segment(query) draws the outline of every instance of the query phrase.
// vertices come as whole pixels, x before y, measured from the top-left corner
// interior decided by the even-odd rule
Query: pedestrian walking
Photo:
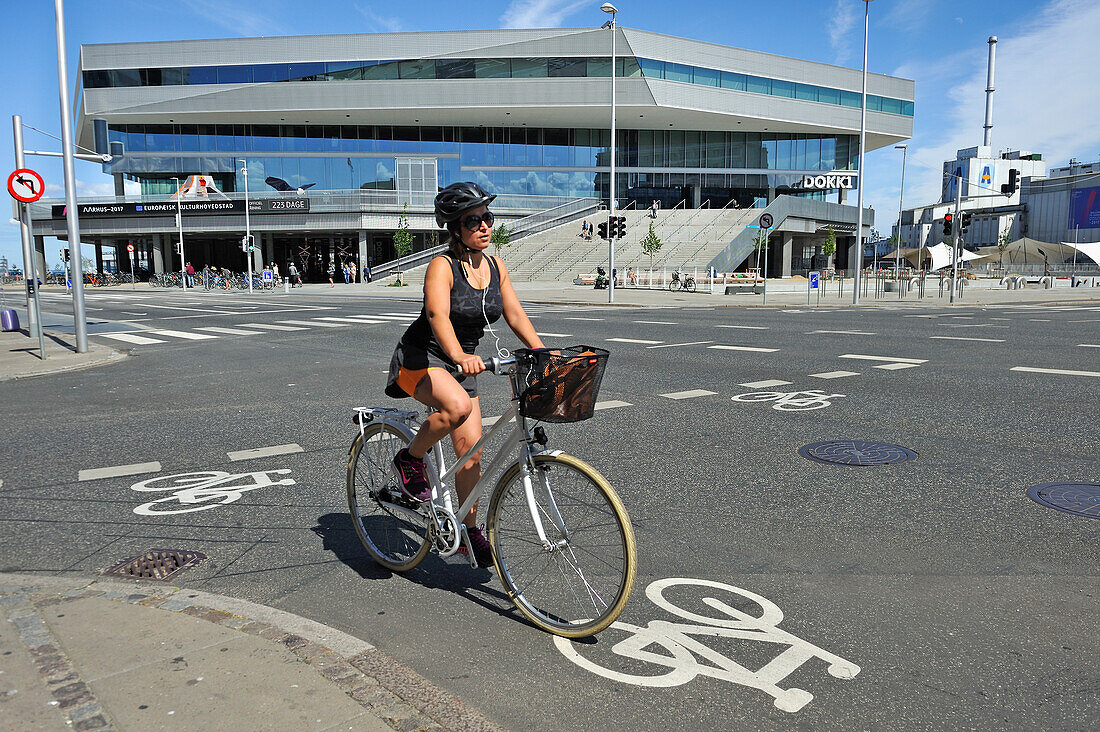
[[[302,279],[296,266],[292,261],[288,263],[288,276],[292,286],[301,287],[302,285]]]
[[[186,282],[188,287],[193,288],[194,286],[194,280],[195,270],[191,262],[187,262],[185,268]]]
[[[345,284],[351,284],[351,279],[352,269],[350,265],[345,262],[342,267]]]
[[[277,263],[273,262],[270,265],[273,275],[273,283],[277,286],[280,282],[280,272]]]
[[[327,271],[328,279],[330,283],[330,288],[334,288],[335,267],[335,263],[330,260]]]
[[[372,282],[372,276],[371,269],[369,264],[365,264],[363,268],[364,279],[369,283]]]

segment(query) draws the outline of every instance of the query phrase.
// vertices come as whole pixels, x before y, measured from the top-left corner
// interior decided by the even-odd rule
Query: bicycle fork
[[[539,468],[532,469],[533,460],[528,459],[522,470],[522,482],[529,510],[539,539],[547,552],[564,549],[569,545],[569,534],[545,475],[539,477],[546,482],[543,487],[545,492],[547,505],[549,509],[549,517],[554,523],[561,538],[556,541],[551,540],[547,535],[541,514],[546,512],[539,504],[536,498],[533,473]]]

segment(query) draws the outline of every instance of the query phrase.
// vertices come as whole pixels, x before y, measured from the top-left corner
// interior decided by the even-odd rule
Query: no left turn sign
[[[45,184],[41,176],[31,169],[22,168],[14,171],[8,178],[7,187],[11,196],[24,203],[32,203],[41,198],[44,193]]]
[[[759,222],[760,226],[765,229],[770,229],[773,224],[773,219],[771,214],[766,213],[761,215]]]

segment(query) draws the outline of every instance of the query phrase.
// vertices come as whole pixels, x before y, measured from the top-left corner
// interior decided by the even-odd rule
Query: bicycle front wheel
[[[680,288],[680,283],[678,280],[674,280],[668,283],[668,289],[671,291],[676,291]]]
[[[414,567],[425,558],[430,548],[428,539],[430,518],[425,514],[419,504],[404,496],[391,469],[393,456],[409,443],[409,436],[403,431],[387,423],[374,423],[367,426],[361,435],[357,436],[350,451],[347,472],[347,495],[350,514],[356,532],[365,549],[377,563],[393,571],[405,571]]]
[[[514,465],[503,475],[494,492],[490,506],[487,526],[499,577],[510,598],[523,615],[539,628],[562,637],[575,638],[590,636],[608,627],[623,611],[633,587],[637,564],[634,531],[619,497],[603,477],[588,464],[570,455],[536,455],[529,502],[521,464]],[[547,542],[540,540],[531,513],[541,522]]]

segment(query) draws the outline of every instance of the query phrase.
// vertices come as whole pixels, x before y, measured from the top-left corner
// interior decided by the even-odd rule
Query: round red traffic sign
[[[135,250],[135,248],[133,244],[128,244],[127,247],[127,251],[132,254]]]
[[[10,195],[21,202],[28,203],[35,202],[43,196],[45,185],[41,176],[31,169],[21,168],[12,172],[8,179],[7,186]]]
[[[771,214],[766,213],[761,215],[759,222],[759,224],[762,228],[769,229],[773,226],[773,218]]]

